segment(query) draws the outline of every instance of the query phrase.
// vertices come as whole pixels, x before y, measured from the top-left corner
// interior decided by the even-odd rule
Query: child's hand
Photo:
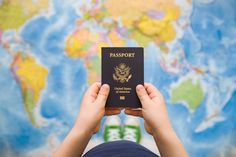
[[[149,134],[153,135],[158,131],[169,129],[171,128],[171,125],[168,117],[168,113],[167,113],[164,99],[162,95],[152,84],[147,83],[146,82],[144,86],[140,85],[137,86],[136,89],[137,94],[140,100],[142,105],[142,109],[141,110],[127,109],[125,111],[126,114],[131,115],[143,117],[145,121],[145,128],[146,130]]]
[[[85,94],[82,102],[80,111],[78,117],[74,126],[63,142],[58,149],[54,153],[54,157],[62,157],[66,156],[74,157],[81,156],[88,143],[90,139],[92,134],[97,132],[99,130],[101,118],[105,115],[110,115],[119,114],[121,110],[120,108],[105,110],[105,105],[109,92],[109,85],[103,85],[102,87],[100,83],[94,83],[88,90]],[[145,84],[145,89],[142,85],[137,86],[137,93],[141,101],[142,105],[142,110],[139,111],[130,109],[126,109],[125,112],[131,115],[142,116],[145,121],[145,126],[148,132],[153,135],[161,154],[161,156],[166,157],[177,157],[181,156],[186,157],[188,156],[184,148],[173,131],[166,134],[167,129],[171,128],[170,125],[167,114],[163,97],[160,93],[155,87],[150,84]],[[163,129],[164,134],[160,134],[160,136],[156,136],[156,133]]]
[[[105,84],[101,86],[101,84],[99,83],[94,83],[86,92],[84,96],[78,116],[74,127],[78,128],[78,129],[88,133],[91,134],[95,133],[99,130],[100,126],[100,122],[103,116],[106,115],[113,115],[118,114],[122,111],[118,108],[114,109],[106,109],[105,111],[105,106],[108,95],[110,90],[109,85]]]

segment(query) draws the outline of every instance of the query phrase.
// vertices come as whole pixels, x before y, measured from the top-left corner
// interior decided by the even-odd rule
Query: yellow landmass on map
[[[78,58],[82,58],[86,56],[87,54],[88,49],[90,48],[91,42],[90,43],[89,38],[91,35],[93,39],[98,39],[98,37],[92,36],[87,29],[81,29],[75,32],[67,38],[65,50],[68,56],[69,57],[74,59]]]
[[[16,77],[16,78],[20,84],[23,96],[24,105],[30,120],[33,124],[35,124],[34,113],[33,115],[34,109],[39,100],[41,93],[41,92],[45,87],[48,74],[48,70],[44,67],[37,63],[36,61],[33,57],[26,54],[18,53],[14,58],[14,60],[11,67]]]
[[[135,27],[143,34],[150,37],[151,38],[158,38],[163,42],[167,42],[172,40],[175,39],[176,33],[171,23],[173,19],[165,18],[160,20],[153,19],[146,15],[144,15],[144,16],[140,18]],[[168,16],[170,17],[172,18],[172,16]]]
[[[89,31],[89,30],[85,28],[80,28],[82,29],[77,30],[68,37],[66,41],[65,50],[66,54],[69,58],[76,59],[82,59],[85,61],[85,65],[88,70],[88,80],[89,84],[100,80],[100,68],[101,52],[101,48],[104,47],[108,47],[109,45],[109,41],[107,41],[104,35],[105,34],[100,34],[96,32]],[[110,38],[110,42],[116,44],[118,45],[116,46],[123,46],[124,42],[118,35],[115,31],[111,31],[108,35]]]
[[[109,31],[108,35],[107,36],[101,33],[89,31],[87,28],[80,28],[80,29],[76,31],[69,36],[66,41],[65,50],[67,56],[73,59],[77,59],[79,58],[83,59],[87,59],[91,56],[98,55],[100,59],[101,55],[101,49],[102,47],[106,47],[111,45],[113,46],[120,47],[125,45],[125,40],[120,37],[118,33],[114,30]],[[105,37],[109,37],[109,41],[108,38]]]
[[[176,5],[174,0],[145,0],[147,1],[139,0],[106,0],[99,5],[99,7],[90,8],[86,9],[82,8],[83,18],[77,22],[78,26],[77,30],[70,35],[69,36],[66,41],[65,50],[67,56],[74,59],[84,59],[88,73],[88,82],[90,83],[98,80],[100,72],[99,73],[101,54],[101,47],[111,46],[118,47],[125,46],[127,39],[133,39],[141,46],[145,47],[152,42],[161,45],[163,43],[170,42],[176,38],[176,32],[173,26],[173,22],[179,18],[180,14],[180,9],[178,5]],[[86,26],[87,21],[97,25],[99,27],[103,29],[94,30]],[[97,1],[93,1],[94,5],[97,6]]]
[[[36,1],[32,0],[3,0],[1,4],[0,5],[0,29],[6,30],[7,29],[17,29],[21,27],[27,20],[31,18],[35,15],[48,8],[49,4],[48,0],[38,0]]]
[[[108,10],[109,16],[115,20],[121,19],[124,26],[128,28],[131,37],[132,37],[137,41],[143,46],[147,46],[150,41],[157,40],[157,38],[162,42],[167,42],[171,41],[176,38],[176,33],[172,24],[173,21],[177,20],[180,15],[180,7],[175,4],[173,0],[165,0],[167,1],[159,0],[145,0],[147,1],[139,0],[129,0],[131,1],[121,0],[118,1],[114,0],[107,0],[104,5],[107,10]],[[155,18],[148,14],[150,11],[158,13],[163,13],[164,15],[163,17]]]
[[[165,12],[169,15],[166,16],[172,16],[171,18],[179,16],[180,10],[179,6],[176,5],[174,0],[164,0],[166,1],[160,0],[144,0],[146,1],[140,0],[128,0],[130,1],[124,0],[118,0],[120,1],[114,0],[108,0],[104,2],[105,9],[106,8],[107,9],[110,17],[114,18],[118,19],[116,18],[122,17],[122,19],[127,19],[130,21],[134,21],[138,19],[145,13],[149,11],[154,11]],[[166,17],[169,18],[170,20],[170,17]]]

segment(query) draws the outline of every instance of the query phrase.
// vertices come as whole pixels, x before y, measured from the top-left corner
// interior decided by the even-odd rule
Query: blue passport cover
[[[139,99],[136,93],[136,86],[139,84],[144,84],[144,53],[142,47],[103,47],[102,50],[102,58],[101,56],[102,62],[102,84],[108,84],[110,87],[110,92],[106,103],[106,107],[124,107],[137,108],[141,108],[141,104]]]

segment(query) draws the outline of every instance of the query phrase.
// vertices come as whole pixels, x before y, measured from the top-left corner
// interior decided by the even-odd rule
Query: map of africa
[[[168,112],[174,128],[191,157],[236,156],[236,9],[236,0],[144,0],[69,0],[65,1],[47,0],[0,0],[0,157],[7,157],[17,156],[27,157],[50,156],[52,152],[65,137],[75,121],[83,94],[90,84],[96,81],[100,81],[101,73],[100,69],[101,47],[106,46],[125,47],[132,47],[143,46],[145,53],[145,82],[151,82],[161,91],[166,99]],[[92,141],[102,141],[102,129],[93,137]],[[142,138],[147,141],[152,141],[151,137],[142,129]],[[122,114],[119,116],[123,119],[126,115]]]

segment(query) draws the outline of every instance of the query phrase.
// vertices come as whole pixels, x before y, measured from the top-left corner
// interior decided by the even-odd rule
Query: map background
[[[22,24],[17,27],[6,28],[1,22],[0,33],[1,42],[0,51],[0,146],[0,156],[48,156],[51,152],[65,136],[73,124],[79,110],[79,106],[83,93],[88,87],[90,82],[99,79],[99,72],[93,69],[93,62],[99,68],[96,56],[94,60],[86,57],[90,53],[98,52],[100,44],[95,50],[88,51],[84,55],[81,51],[77,56],[70,55],[67,45],[68,38],[74,34],[78,28],[89,28],[95,32],[99,32],[96,22],[100,18],[91,20],[84,17],[84,12],[91,11],[90,17],[96,16],[91,6],[96,6],[97,0],[90,3],[86,1],[54,1],[49,2],[43,9],[41,8]],[[236,128],[235,119],[236,110],[235,105],[236,97],[235,93],[236,49],[235,28],[236,24],[235,1],[215,0],[217,1],[194,1],[185,6],[186,1],[174,1],[182,6],[182,14],[177,21],[183,25],[187,22],[187,27],[176,28],[177,35],[172,41],[164,41],[163,49],[159,48],[156,43],[149,41],[144,45],[134,37],[130,37],[123,43],[116,40],[118,46],[145,46],[145,81],[153,83],[159,88],[166,98],[168,110],[174,127],[191,156],[235,156],[235,132]],[[35,122],[29,119],[30,113],[26,111],[23,91],[33,84],[23,82],[20,78],[16,79],[14,74],[18,74],[13,63],[18,52],[23,52],[35,59],[36,63],[47,70],[45,79],[46,83],[40,91],[40,98],[35,100],[34,112]],[[204,97],[196,107],[191,108],[185,99],[176,101],[171,98],[173,89],[189,79],[196,82],[200,80],[201,88],[204,92]],[[101,140],[102,129],[92,140]],[[106,39],[101,35],[99,43],[106,43]],[[150,140],[150,136],[144,133],[143,127],[143,138]],[[27,3],[22,3],[22,9],[28,9]],[[176,58],[176,64],[172,65],[172,58]],[[166,56],[162,54],[169,48],[169,52]],[[28,66],[29,75],[33,73]],[[193,89],[199,89],[194,84]],[[85,42],[91,39],[86,37]],[[125,118],[123,113],[120,118]],[[114,26],[106,28],[110,30]],[[199,68],[195,70],[191,66]],[[37,84],[41,81],[36,79]],[[36,68],[32,70],[43,70]],[[37,95],[36,91],[31,92]],[[186,98],[185,94],[182,98]]]

